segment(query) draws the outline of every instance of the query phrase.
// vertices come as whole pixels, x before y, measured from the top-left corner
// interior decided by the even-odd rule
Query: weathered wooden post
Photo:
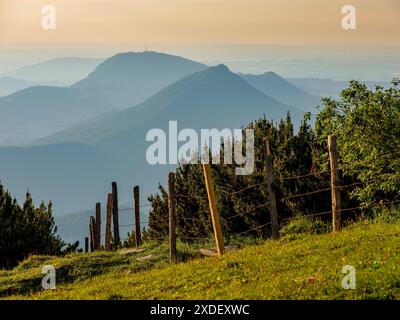
[[[112,213],[113,197],[112,193],[108,193],[107,200],[107,204],[106,221],[105,240],[105,249],[106,251],[110,251],[111,247],[110,248],[111,234],[111,223]]]
[[[210,210],[211,214],[214,233],[215,239],[218,255],[223,255],[225,250],[224,246],[224,242],[221,228],[220,221],[217,209],[217,204],[215,194],[213,181],[211,173],[211,169],[209,164],[203,164],[203,168],[205,180],[206,188],[208,196]]]
[[[89,230],[90,242],[90,251],[93,252],[94,252],[96,247],[95,246],[95,219],[92,215],[90,218]]]
[[[139,195],[139,186],[135,186],[133,191],[134,195],[134,208],[135,228],[135,233],[136,245],[138,248],[141,244],[141,234],[140,215]]]
[[[276,198],[276,194],[274,188],[274,183],[273,164],[272,155],[270,149],[269,140],[265,138],[264,143],[264,148],[266,160],[265,164],[266,168],[267,180],[267,191],[269,196],[270,202],[270,208],[271,226],[273,239],[279,239],[280,237],[278,220],[278,216]]]
[[[87,253],[88,253],[89,249],[89,238],[87,237],[85,237],[85,243],[84,252]]]
[[[168,193],[169,215],[169,236],[170,258],[170,262],[174,264],[177,260],[176,236],[176,218],[175,195],[175,174],[172,172],[170,172],[168,178]]]
[[[116,182],[112,182],[112,188],[113,204],[112,208],[113,212],[114,235],[114,241],[115,249],[117,249],[120,243],[119,224],[119,220],[118,216],[119,212],[118,203],[118,197],[117,184]]]
[[[340,181],[338,165],[338,159],[337,142],[336,144],[337,138],[335,135],[328,135],[328,144],[330,164],[330,178],[331,190],[332,212],[332,218],[333,232],[339,231],[341,224],[341,199],[339,187],[340,187]]]
[[[96,250],[101,250],[101,203],[96,203]]]

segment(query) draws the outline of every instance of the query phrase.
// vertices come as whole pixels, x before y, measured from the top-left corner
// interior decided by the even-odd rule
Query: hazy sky
[[[246,44],[351,44],[363,45],[388,44],[400,44],[400,0],[394,0],[205,0],[27,0],[0,0],[0,44],[65,44],[142,43],[217,44],[225,43]],[[341,28],[341,7],[346,4],[353,4],[357,10],[357,31],[346,31]],[[57,29],[52,32],[41,29],[41,7],[46,4],[54,5],[57,11]]]
[[[210,64],[225,63],[235,71],[259,73],[269,69],[290,76],[301,75],[342,78],[358,76],[368,79],[389,79],[400,72],[400,0],[0,0],[0,75],[19,67],[57,57],[73,56],[106,58],[123,51],[143,51],[147,46],[150,50],[176,54]],[[342,30],[342,7],[348,3],[356,8],[357,29],[350,31]],[[56,30],[44,30],[41,25],[42,17],[41,8],[48,3],[56,8]]]

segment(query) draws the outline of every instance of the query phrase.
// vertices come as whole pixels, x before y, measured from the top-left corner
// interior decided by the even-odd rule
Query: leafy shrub
[[[390,202],[399,200],[400,190],[400,95],[399,79],[393,79],[391,88],[385,89],[380,86],[376,86],[375,90],[370,90],[367,86],[356,81],[351,81],[349,87],[341,93],[341,100],[324,99],[324,109],[317,115],[316,130],[319,139],[325,143],[327,134],[336,134],[338,138],[338,144],[340,159],[339,166],[344,177],[354,177],[359,184],[351,193],[352,197],[365,204],[382,202]]]
[[[388,208],[376,208],[376,209],[372,211],[371,219],[372,221],[377,223],[381,222],[388,223],[395,223],[400,221],[400,208],[398,207],[390,207]]]
[[[290,221],[290,223],[284,226],[281,231],[282,235],[306,234],[320,234],[330,232],[332,229],[331,224],[330,224],[319,219],[314,219],[310,217],[299,216]]]

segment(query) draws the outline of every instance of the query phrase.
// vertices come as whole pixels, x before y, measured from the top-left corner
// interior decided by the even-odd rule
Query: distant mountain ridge
[[[0,97],[8,95],[32,86],[36,84],[35,83],[21,79],[10,77],[0,77]]]
[[[315,95],[326,97],[331,97],[337,100],[340,96],[341,91],[348,87],[349,81],[337,80],[322,78],[320,78],[296,77],[298,78],[287,78],[286,80],[296,86],[302,89]],[[372,90],[376,85],[380,84],[387,88],[391,86],[390,81],[369,81],[359,80],[360,82],[366,84]]]
[[[65,129],[79,122],[99,115],[106,112],[134,105],[144,99],[184,76],[206,68],[206,66],[186,59],[174,56],[149,52],[143,53],[127,53],[119,54],[109,59],[98,66],[95,71],[86,78],[70,87],[60,87],[38,86],[28,88],[5,97],[0,98],[0,140],[12,145],[28,144],[36,139],[50,135],[55,132]]]
[[[321,98],[318,96],[309,94],[306,90],[301,89],[273,72],[271,71],[259,75],[247,74],[239,74],[250,84],[262,92],[288,105],[295,106],[305,111],[313,111],[321,102]]]
[[[298,108],[285,105],[254,88],[239,76],[233,73],[225,65],[219,65],[187,76],[167,87],[138,105],[127,109],[108,114],[98,118],[87,121],[43,139],[38,140],[38,143],[43,144],[67,142],[77,142],[97,145],[141,128],[150,128],[156,125],[167,125],[169,120],[179,120],[182,125],[192,128],[207,128],[212,127],[221,128],[225,126],[238,128],[265,114],[267,118],[277,121],[285,116],[287,111],[291,112],[295,122],[299,123],[302,113]]]
[[[108,59],[103,63],[98,66],[95,70],[84,79],[74,84],[72,87],[81,90],[90,95],[97,94],[114,104],[115,108],[124,108],[135,105],[176,81],[192,73],[204,70],[209,66],[181,57],[162,53],[148,51],[135,53],[131,52],[118,54]]]
[[[271,97],[255,88],[240,76],[232,72],[223,64],[193,72],[176,80],[141,102],[121,110],[113,110],[87,118],[83,115],[81,121],[46,137],[35,140],[38,145],[27,147],[0,147],[0,176],[13,193],[21,198],[28,187],[36,199],[52,200],[54,204],[54,213],[58,216],[66,212],[77,212],[87,208],[92,208],[96,202],[104,203],[106,194],[110,191],[110,181],[117,181],[120,204],[132,203],[132,185],[140,185],[142,198],[146,199],[149,194],[156,192],[159,183],[165,184],[168,172],[175,169],[175,165],[152,166],[147,163],[145,156],[147,147],[151,144],[144,139],[149,129],[159,128],[168,133],[168,122],[173,120],[178,122],[178,129],[189,128],[197,130],[204,128],[233,129],[242,127],[262,116],[277,122],[290,111],[294,122],[297,126],[302,118],[303,111],[293,106],[289,106]],[[106,63],[99,67],[99,73],[91,74],[87,79],[68,88],[54,88],[39,87],[27,89],[12,96],[13,101],[34,100],[37,96],[42,97],[46,95],[49,102],[47,111],[43,111],[38,116],[60,109],[52,108],[51,101],[58,101],[63,108],[74,114],[80,111],[82,104],[77,104],[71,108],[63,102],[82,98],[82,92],[87,92],[86,100],[89,105],[93,98],[88,92],[101,83],[106,83],[115,76],[101,69],[108,68]],[[21,124],[28,124],[29,110],[22,102],[14,105],[22,117],[24,113],[28,116]],[[106,100],[99,94],[93,107],[106,109]],[[204,66],[185,61],[183,70],[199,68]],[[123,70],[121,78],[131,79],[132,71]],[[71,235],[71,226],[64,225],[60,227]],[[164,70],[167,75],[172,66],[166,66]],[[156,76],[152,70],[150,80]],[[64,218],[59,221],[72,221]],[[68,112],[61,116],[68,117]],[[55,118],[61,115],[50,115]],[[163,79],[171,79],[168,75]],[[88,91],[82,90],[86,86]],[[39,119],[33,123],[40,123]]]
[[[21,67],[12,71],[0,74],[0,97],[9,95],[21,90],[34,86],[61,86],[63,87],[71,85],[85,77],[95,69],[97,65],[101,63],[105,59],[89,58],[65,57],[63,58],[56,58],[41,62]]]
[[[120,195],[121,201],[131,199],[132,185],[139,184],[144,197],[156,191],[159,182],[164,182],[168,171],[173,170],[175,166],[152,166],[147,163],[145,156],[146,150],[149,144],[145,139],[147,131],[153,128],[160,128],[168,132],[168,122],[175,119],[178,123],[179,130],[187,127],[195,129],[206,128],[239,128],[264,115],[276,121],[286,116],[286,111],[291,111],[294,122],[299,123],[303,111],[285,105],[269,97],[253,87],[240,77],[221,64],[187,76],[170,85],[138,105],[124,110],[117,111],[85,121],[71,128],[40,140],[41,146],[18,148],[0,148],[0,176],[4,178],[13,193],[21,196],[28,186],[37,199],[53,199],[56,212],[73,212],[92,207],[97,201],[104,201],[103,197],[109,190],[111,181],[117,181],[121,187]]]
[[[176,75],[179,74],[183,76],[187,75],[188,70],[194,70],[199,71],[209,67],[201,63],[181,57],[159,52],[147,51],[143,52],[135,52],[119,53],[106,60],[84,79],[74,85],[84,87],[86,83],[93,85],[89,80],[103,80],[105,79],[116,80],[124,78],[151,77],[160,76],[173,79],[176,79]]]
[[[44,83],[49,85],[68,86],[85,77],[96,68],[96,66],[103,62],[105,59],[91,58],[65,57],[61,58],[55,58],[42,62],[25,66],[6,73],[2,75],[40,84]]]

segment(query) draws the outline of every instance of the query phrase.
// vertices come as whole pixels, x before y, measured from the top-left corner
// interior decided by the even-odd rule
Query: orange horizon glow
[[[380,44],[385,45],[400,45],[400,0],[352,0],[348,1],[336,0],[159,0],[31,0],[0,0],[0,44],[51,44],[156,43],[204,44],[209,43],[227,44],[231,43],[250,44],[314,44],[318,45],[341,44],[370,45]],[[346,4],[353,4],[357,10],[357,30],[347,32],[340,27],[341,16],[341,7]],[[57,29],[52,31],[41,29],[41,7],[47,4],[54,5],[57,11]]]

